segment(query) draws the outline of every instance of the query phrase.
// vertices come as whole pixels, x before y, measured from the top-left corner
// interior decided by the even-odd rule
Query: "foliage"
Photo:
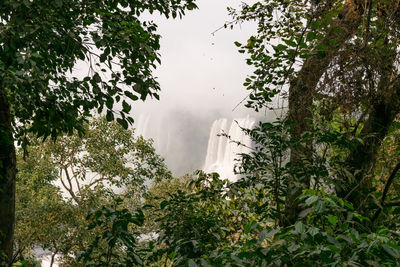
[[[377,164],[374,175],[375,176],[374,183],[377,189],[374,195],[377,205],[381,205],[380,201],[386,186],[388,179],[398,163],[399,155],[399,122],[396,120],[382,144],[378,155]],[[392,187],[389,187],[388,194],[386,201],[393,204],[389,206],[383,206],[383,214],[379,217],[378,217],[381,223],[395,229],[397,225],[396,221],[399,214],[399,208],[396,204],[399,198],[399,180],[394,178]],[[395,178],[399,178],[397,174]]]
[[[137,251],[136,237],[132,234],[129,228],[130,224],[141,226],[144,221],[144,217],[143,213],[140,209],[133,215],[126,209],[120,209],[117,207],[106,207],[104,206],[95,211],[93,209],[86,218],[89,222],[88,230],[99,228],[96,232],[99,233],[85,251],[78,255],[78,260],[82,260],[85,266],[136,266],[143,265],[143,262]]]
[[[250,4],[243,3],[241,10],[229,9],[234,24],[253,20],[257,25],[257,32],[248,39],[247,43],[235,42],[241,53],[248,53],[247,63],[255,68],[254,72],[246,79],[244,85],[249,92],[249,99],[247,106],[258,110],[266,106],[274,107],[272,99],[278,94],[285,98],[287,97],[287,86],[294,88],[296,84],[301,83],[305,85],[304,92],[309,96],[297,95],[303,100],[307,97],[315,99],[321,97],[331,100],[332,111],[339,107],[344,111],[354,115],[354,111],[363,110],[372,104],[367,102],[380,94],[379,81],[383,78],[384,68],[392,68],[399,57],[391,51],[397,47],[399,21],[398,20],[399,9],[397,1],[349,1],[260,1]],[[314,73],[305,73],[305,71],[314,71]],[[310,81],[301,81],[309,77]],[[310,93],[307,89],[315,91]]]
[[[336,180],[331,178],[339,172],[345,172],[344,155],[361,141],[356,138],[343,134],[335,127],[314,128],[312,132],[306,133],[301,140],[294,139],[290,136],[292,124],[289,120],[280,120],[270,123],[261,123],[253,129],[243,129],[253,139],[255,151],[242,157],[241,173],[246,176],[234,184],[220,179],[217,174],[206,174],[199,172],[197,177],[178,179],[155,183],[146,198],[154,207],[150,207],[145,218],[151,222],[147,228],[133,227],[121,235],[132,240],[130,252],[123,250],[115,254],[122,258],[140,254],[140,260],[147,266],[285,266],[364,266],[368,265],[381,266],[393,266],[400,261],[400,245],[397,234],[383,224],[375,223],[355,210],[352,204],[334,194],[331,188]],[[312,189],[306,190],[297,199],[300,210],[295,222],[285,226],[282,208],[285,203],[287,176],[296,176],[298,171],[312,178]],[[306,142],[311,139],[319,149],[314,151],[311,158],[304,157],[300,169],[292,168],[288,159],[290,149]],[[93,243],[95,249],[104,248],[104,238],[109,235],[109,240],[118,240],[120,234],[106,229],[101,229],[103,243]],[[157,233],[158,238],[138,241],[141,234]],[[106,259],[106,250],[101,250],[104,254],[89,259]],[[117,220],[112,214],[117,210],[107,208],[110,218]]]
[[[254,211],[259,214],[263,213],[264,217],[276,218],[278,224],[281,220],[280,217],[282,213],[282,208],[283,198],[286,194],[287,186],[287,177],[291,171],[288,167],[289,149],[294,143],[290,137],[290,122],[278,120],[274,122],[265,122],[261,123],[252,129],[241,129],[252,139],[254,146],[254,151],[247,154],[241,154],[241,165],[239,171],[245,177],[232,186],[231,190],[236,187],[243,188],[254,188],[256,196],[256,202],[263,204],[254,206]],[[268,213],[264,212],[268,209]]]
[[[21,260],[13,264],[13,267],[39,267],[41,266],[41,262],[36,259],[32,258],[28,258],[30,259]]]
[[[24,133],[26,129],[37,133],[41,136],[56,135],[61,132],[68,132],[72,134],[73,129],[83,130],[83,122],[91,110],[96,110],[101,113],[105,110],[110,121],[114,118],[114,111],[116,103],[122,104],[122,108],[118,113],[118,121],[125,127],[134,120],[128,115],[131,109],[128,99],[134,101],[140,99],[145,100],[149,95],[158,98],[159,85],[152,75],[152,71],[160,61],[158,53],[160,36],[156,33],[157,25],[150,21],[143,21],[141,14],[145,12],[157,12],[167,17],[181,17],[187,9],[193,9],[197,7],[192,0],[184,1],[179,0],[163,1],[86,1],[63,0],[59,1],[3,1],[0,10],[1,59],[0,64],[2,87],[6,89],[7,98],[13,107],[13,115],[17,120],[14,126]],[[78,75],[72,70],[79,61],[89,62],[90,69],[86,76]]]
[[[61,58],[60,70],[55,71],[47,61],[35,69],[32,63],[27,64],[33,74],[47,71],[48,79],[61,88],[71,86],[71,93],[64,98],[71,104],[59,104],[64,111],[73,106],[75,113],[71,113],[77,120],[64,120],[51,125],[53,117],[44,113],[38,117],[49,119],[43,132],[36,127],[43,126],[33,118],[21,117],[21,126],[42,136],[59,135],[58,141],[34,145],[39,151],[37,164],[27,165],[23,187],[40,194],[42,200],[55,202],[49,205],[50,212],[56,212],[60,194],[48,183],[55,179],[54,170],[72,199],[69,203],[78,224],[62,236],[73,236],[76,242],[68,248],[79,253],[79,262],[89,266],[185,266],[398,266],[400,262],[398,181],[394,181],[400,168],[400,164],[386,158],[398,156],[398,124],[395,119],[399,111],[398,33],[400,8],[398,1],[284,1],[256,1],[253,5],[244,5],[241,11],[229,10],[237,22],[256,20],[258,32],[244,44],[236,43],[240,52],[249,54],[248,62],[256,71],[243,83],[249,91],[248,107],[258,111],[275,103],[272,98],[280,96],[289,104],[287,115],[272,122],[261,122],[253,129],[242,129],[254,142],[254,152],[241,155],[239,171],[244,177],[236,183],[220,180],[218,174],[197,173],[197,177],[170,180],[170,174],[163,162],[154,152],[150,142],[132,137],[132,132],[105,122],[115,117],[111,111],[115,102],[123,102],[118,122],[126,129],[131,120],[127,115],[131,108],[122,96],[136,100],[150,95],[157,97],[158,85],[149,73],[157,60],[158,38],[153,24],[142,23],[137,19],[130,23],[125,20],[128,16],[138,17],[146,9],[152,11],[164,6],[153,1],[126,9],[128,2],[94,10],[91,3],[82,6],[83,10],[95,12],[86,16],[70,14],[71,19],[92,25],[94,29],[67,28],[68,32],[91,39],[94,43],[85,50],[80,46],[71,46],[73,56]],[[93,66],[87,78],[71,80],[54,75],[71,67],[76,54],[89,52],[89,61],[94,47],[101,51],[94,66],[104,65],[113,71],[111,57],[123,66],[122,75],[119,69],[111,75],[110,85],[105,83]],[[195,7],[192,1],[169,1],[161,13],[169,15],[168,7],[178,12]],[[105,109],[107,118],[79,125],[94,107],[100,113]],[[138,44],[127,47],[123,38],[139,26]],[[24,60],[39,47],[35,40],[31,48],[16,56],[16,62]],[[60,101],[51,92],[48,97],[34,98],[33,109],[39,102]],[[75,127],[81,136],[65,136],[57,134],[59,130],[72,132]],[[34,207],[41,207],[30,194],[20,204],[32,201]],[[137,95],[130,93],[119,85],[132,85]],[[156,179],[149,193],[145,184],[148,179]],[[140,43],[144,40],[150,42],[150,51]],[[116,48],[106,50],[111,41],[117,43]],[[95,94],[95,102],[86,102],[90,94]],[[121,15],[114,17],[116,9],[121,10]],[[59,58],[50,53],[49,60]],[[17,4],[16,9],[29,4]],[[15,27],[25,27],[23,21]]]
[[[145,235],[154,236],[153,234],[158,230],[160,226],[160,222],[154,218],[158,218],[163,215],[164,210],[160,208],[160,203],[169,198],[171,194],[175,194],[179,190],[187,193],[189,189],[189,185],[194,178],[192,175],[186,175],[181,177],[174,177],[170,179],[166,179],[158,181],[154,181],[151,185],[148,191],[144,196],[144,203],[147,208],[143,210],[146,219],[144,225],[141,230]]]
[[[339,172],[348,172],[344,163],[344,155],[361,141],[351,136],[342,134],[336,127],[316,128],[304,135],[301,140],[293,140],[290,134],[292,123],[286,120],[279,120],[272,123],[261,123],[253,129],[243,129],[254,141],[255,151],[243,156],[241,170],[245,177],[234,184],[226,183],[212,179],[216,174],[201,177],[191,183],[205,183],[195,191],[188,189],[178,189],[159,204],[162,209],[160,227],[162,231],[155,249],[159,265],[164,264],[170,266],[317,266],[395,266],[400,260],[400,243],[397,232],[380,223],[373,223],[370,218],[365,217],[346,200],[335,195],[332,187],[336,181],[333,177]],[[297,200],[300,210],[294,223],[287,225],[282,221],[286,218],[281,209],[285,203],[287,176],[297,176],[299,172],[312,178],[312,189],[305,190]],[[311,158],[306,157],[302,158],[301,170],[292,168],[288,159],[290,149],[306,142],[311,139],[319,149],[314,151]],[[215,191],[211,196],[206,194],[216,186],[220,189]],[[210,205],[216,209],[210,214]],[[155,261],[150,257],[149,262]]]
[[[249,21],[254,21],[258,24],[257,33],[249,38],[247,42],[243,44],[235,41],[240,53],[248,53],[249,57],[246,61],[248,65],[253,66],[255,70],[252,75],[248,76],[243,84],[250,92],[246,107],[253,108],[257,111],[270,103],[275,96],[282,93],[283,86],[288,83],[293,74],[296,61],[299,58],[306,58],[315,44],[317,37],[315,29],[304,28],[303,22],[310,19],[307,10],[307,5],[303,3],[304,1],[258,1],[251,5],[244,3],[241,10],[229,9],[231,15],[236,22]],[[305,31],[310,30],[310,34],[309,38],[305,38]],[[270,41],[275,39],[281,40],[275,45]],[[278,21],[274,14],[284,14],[280,16]]]
[[[84,250],[91,244],[103,243],[99,238],[101,231],[106,231],[108,225],[112,223],[122,224],[120,221],[114,221],[114,215],[122,216],[119,220],[133,220],[125,217],[142,205],[143,197],[148,189],[146,185],[154,181],[168,180],[171,175],[162,158],[156,154],[151,142],[139,137],[135,137],[132,130],[126,130],[116,122],[108,122],[103,118],[99,118],[85,125],[86,130],[85,135],[61,136],[56,140],[48,140],[43,143],[31,139],[31,145],[25,150],[20,150],[18,155],[20,170],[18,174],[17,189],[16,252],[21,256],[29,254],[29,250],[38,246],[50,250],[53,254],[61,253],[65,261],[75,265],[75,259],[70,255]],[[85,219],[91,210],[95,210],[97,215],[89,217],[93,221],[99,220],[103,222],[88,231],[88,227],[92,222]],[[95,253],[100,256],[105,251],[98,249]],[[55,183],[61,186],[62,191],[56,186],[51,183]],[[115,210],[116,214],[111,214],[110,208]],[[113,244],[111,251],[118,245]],[[91,251],[87,257],[94,255]],[[104,244],[99,247],[106,249]],[[107,221],[111,216],[113,221]],[[132,218],[139,218],[134,214]]]
[[[22,150],[18,155],[19,165],[19,171],[17,177],[16,219],[15,244],[15,258],[23,258],[31,254],[32,250],[38,246],[56,252],[69,253],[71,237],[67,234],[74,225],[74,207],[64,200],[59,188],[51,183],[57,179],[57,170],[46,155],[39,150],[29,150],[29,156],[24,158]]]
[[[84,131],[84,124],[94,112],[105,113],[108,121],[116,119],[125,129],[134,122],[130,114],[132,101],[143,100],[150,96],[158,99],[159,85],[152,73],[160,61],[158,51],[160,47],[157,25],[150,21],[143,20],[143,14],[157,12],[168,18],[182,17],[186,11],[198,8],[193,0],[144,1],[140,0],[98,1],[65,0],[37,1],[17,1],[3,0],[0,5],[0,157],[0,196],[1,202],[0,230],[3,234],[0,238],[0,249],[5,251],[10,263],[12,259],[16,166],[14,140],[27,147],[26,137],[29,132],[45,139],[50,136],[54,139],[63,133],[73,134],[76,129],[81,135]],[[78,63],[87,63],[89,69],[86,75],[75,70]]]
[[[160,257],[167,255],[164,260],[169,262],[175,266],[179,266],[192,261],[191,259],[197,258],[217,248],[221,242],[225,242],[229,235],[233,233],[230,226],[233,215],[227,210],[226,203],[226,198],[223,194],[227,181],[220,180],[218,174],[206,175],[200,172],[198,178],[191,181],[186,189],[179,189],[175,192],[169,193],[168,197],[160,203],[161,215],[156,219],[159,223],[158,238],[157,242],[158,248],[156,255]]]
[[[279,245],[265,247],[281,258],[275,265],[313,265],[349,265],[353,264],[394,265],[398,263],[398,248],[397,223],[387,223],[398,220],[398,202],[396,178],[399,167],[396,155],[396,119],[399,113],[399,56],[398,51],[399,1],[350,1],[257,1],[252,5],[243,4],[241,11],[230,9],[234,22],[253,21],[257,23],[257,32],[244,44],[236,42],[240,52],[248,54],[247,63],[256,69],[246,80],[244,84],[249,91],[247,106],[258,111],[263,108],[289,108],[280,120],[284,123],[262,123],[254,129],[244,130],[255,140],[255,151],[243,157],[242,172],[247,176],[240,184],[255,188],[260,194],[266,212],[265,216],[281,227],[277,240]],[[350,224],[351,218],[341,218],[343,214],[356,217],[358,225],[349,227],[350,232],[340,231],[334,227],[328,231],[340,245],[336,256],[334,250],[326,249],[328,263],[318,256],[320,246],[335,245],[326,235],[307,250],[307,246],[293,247],[298,244],[307,245],[307,238],[296,236],[296,226],[303,225],[308,229],[328,227],[320,221],[304,221],[300,193],[311,189],[316,190],[318,196],[336,202],[343,208],[342,202],[354,206],[354,210],[328,209],[331,222]],[[341,240],[341,236],[354,239],[353,243]],[[323,213],[317,213],[320,220],[326,219]],[[264,264],[270,264],[273,260],[270,256]],[[289,128],[280,127],[286,123],[292,124]],[[378,217],[383,209],[386,215]],[[275,252],[275,246],[284,250]],[[260,253],[257,257],[262,258],[267,255]],[[247,246],[240,246],[236,253]],[[326,195],[325,190],[333,195]]]
[[[305,192],[300,196],[303,208],[298,221],[292,226],[281,228],[274,226],[265,228],[258,226],[256,222],[251,222],[248,226],[256,235],[249,235],[244,246],[238,247],[233,246],[218,250],[209,260],[210,266],[324,266],[397,266],[400,256],[399,239],[383,227],[376,232],[369,232],[364,230],[361,222],[368,219],[355,212],[352,205],[333,195],[318,191],[310,190]]]
[[[102,266],[129,266],[134,265],[157,266],[164,264],[170,266],[282,266],[286,265],[297,266],[344,266],[385,265],[392,266],[399,261],[400,252],[398,236],[381,224],[376,224],[372,228],[370,219],[363,216],[348,202],[324,190],[335,181],[329,178],[338,171],[344,171],[342,154],[360,141],[341,134],[335,129],[317,129],[305,135],[303,139],[311,138],[320,147],[311,158],[304,158],[303,171],[313,178],[313,189],[305,191],[298,199],[301,210],[295,223],[288,226],[282,226],[283,215],[277,207],[284,205],[286,176],[295,175],[287,158],[289,148],[303,142],[292,141],[290,134],[291,122],[279,120],[272,123],[260,123],[258,127],[246,131],[255,141],[255,151],[243,156],[241,169],[245,177],[241,180],[232,184],[220,179],[217,174],[198,173],[198,177],[159,181],[154,183],[149,193],[143,195],[153,207],[148,207],[142,212],[136,209],[142,202],[131,199],[132,194],[123,194],[119,197],[109,192],[107,197],[103,195],[104,191],[94,186],[93,195],[84,201],[83,210],[93,207],[85,222],[81,221],[81,231],[86,231],[89,235],[76,235],[85,245],[81,246],[79,258],[85,265]],[[155,241],[151,238],[143,241],[141,235],[158,234]],[[145,218],[150,222],[142,229]],[[276,185],[276,179],[280,179],[281,184]],[[278,185],[278,199],[275,190]],[[40,164],[34,164],[41,170]]]
[[[299,139],[308,132],[312,132],[313,125],[322,114],[325,125],[336,124],[344,135],[349,135],[362,141],[344,154],[346,168],[353,178],[348,182],[348,174],[336,176],[335,191],[342,197],[349,195],[349,201],[356,205],[372,206],[374,201],[369,196],[375,191],[373,178],[370,174],[376,163],[376,154],[400,110],[398,105],[400,88],[398,66],[399,59],[398,48],[398,15],[400,11],[397,1],[351,1],[258,1],[251,5],[244,4],[241,10],[230,10],[236,22],[254,21],[258,24],[257,33],[249,38],[247,44],[236,43],[242,53],[248,52],[247,63],[255,68],[254,73],[247,78],[244,85],[250,90],[247,106],[257,111],[264,107],[284,108],[288,102],[288,118],[294,122],[292,137]],[[302,190],[309,188],[311,180],[306,174],[297,185],[296,181],[288,182],[289,188],[285,208],[288,218],[292,223],[298,208],[294,201]],[[312,139],[300,146],[291,148],[291,166],[301,165],[301,156],[309,157],[316,148]],[[315,105],[319,101],[321,113],[315,112]],[[279,99],[280,107],[276,106],[272,98]],[[338,124],[337,117],[346,118]]]
[[[168,179],[171,175],[162,158],[156,154],[151,141],[146,140],[141,136],[135,137],[133,131],[125,129],[115,122],[108,123],[105,118],[98,118],[85,125],[85,133],[82,137],[77,134],[71,136],[65,135],[61,136],[55,141],[49,141],[37,146],[42,147],[44,153],[48,154],[54,166],[56,166],[60,173],[59,178],[61,184],[75,202],[79,203],[81,198],[86,194],[90,194],[90,190],[97,186],[101,187],[105,185],[121,188],[133,187],[131,189],[143,187],[145,181]],[[136,197],[140,197],[140,191],[137,190],[131,194],[137,194]]]

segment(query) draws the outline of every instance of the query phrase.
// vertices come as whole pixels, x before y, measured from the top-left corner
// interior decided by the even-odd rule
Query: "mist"
[[[224,23],[228,23],[233,20],[228,14],[227,7],[240,8],[242,1],[220,1],[202,0],[198,1],[199,9],[188,13],[180,20],[169,20],[155,16],[150,17],[158,26],[158,31],[161,36],[161,65],[154,71],[161,87],[160,100],[148,99],[143,102],[133,104],[132,114],[136,121],[133,127],[146,138],[153,138],[156,151],[164,157],[168,166],[177,177],[202,168],[204,164],[211,127],[214,121],[221,118],[232,120],[249,116],[260,118],[259,114],[243,107],[244,101],[248,93],[242,85],[247,75],[251,75],[252,69],[245,63],[245,55],[238,53],[234,41],[245,42],[255,30],[255,25],[251,23],[241,24],[234,24],[233,29],[223,27]],[[142,120],[148,120],[147,124]]]

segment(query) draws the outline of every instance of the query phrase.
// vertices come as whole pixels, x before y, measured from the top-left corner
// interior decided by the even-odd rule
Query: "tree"
[[[374,185],[372,175],[378,150],[399,112],[399,95],[400,89],[398,63],[399,18],[400,10],[398,1],[361,1],[357,0],[334,1],[260,1],[250,6],[245,4],[241,12],[231,11],[237,20],[255,20],[258,24],[257,34],[251,37],[246,45],[237,44],[243,52],[248,52],[250,56],[247,62],[256,68],[253,74],[246,80],[245,85],[251,92],[247,106],[257,109],[271,105],[271,99],[278,95],[285,97],[288,108],[287,119],[293,122],[293,138],[299,140],[306,134],[313,130],[318,108],[325,111],[324,121],[328,124],[335,122],[334,112],[340,112],[345,119],[339,127],[341,133],[359,139],[359,144],[351,148],[344,161],[349,175],[336,174],[335,190],[340,197],[346,198],[358,209],[365,211],[374,206],[372,199]],[[301,210],[297,200],[302,190],[310,188],[310,176],[298,174],[289,176],[289,186],[286,198],[286,224],[292,224]],[[312,140],[303,140],[300,145],[291,149],[290,162],[293,170],[302,166],[305,160],[310,159],[315,147]]]
[[[106,112],[108,120],[115,119],[126,128],[134,121],[129,115],[131,107],[127,100],[144,100],[149,96],[158,98],[159,85],[152,75],[152,70],[160,60],[158,53],[160,36],[156,33],[157,26],[152,22],[138,19],[144,11],[157,12],[167,17],[181,17],[185,10],[197,8],[193,0],[147,1],[133,0],[107,1],[80,1],[74,0],[36,1],[15,1],[5,0],[0,3],[0,165],[0,250],[4,251],[7,259],[11,261],[13,233],[16,165],[14,142],[18,140],[25,146],[24,137],[29,131],[45,138],[49,136],[55,137],[62,132],[72,133],[74,129],[83,132],[83,125],[91,111]],[[90,66],[86,76],[78,75],[72,70],[78,61],[85,61]],[[115,103],[122,103],[122,109],[115,113]]]
[[[153,206],[148,217],[154,220],[152,227],[153,233],[156,237],[152,250],[152,254],[148,259],[146,266],[175,266],[192,265],[201,258],[209,256],[216,249],[232,243],[242,231],[241,227],[247,219],[243,214],[241,203],[243,199],[229,199],[235,195],[226,190],[230,185],[229,180],[222,180],[217,173],[207,174],[199,171],[192,177],[187,176],[173,179],[170,183],[155,183],[148,194],[148,203]],[[207,261],[203,259],[201,263],[205,265]]]
[[[32,144],[30,149],[38,150],[48,157],[48,163],[58,171],[58,182],[62,188],[79,207],[96,192],[95,188],[109,188],[113,187],[123,193],[131,194],[131,198],[140,199],[146,190],[146,184],[171,178],[171,174],[162,158],[156,153],[151,140],[146,140],[141,136],[135,137],[133,130],[125,129],[116,122],[107,122],[105,117],[101,117],[84,124],[85,133],[81,136],[76,133],[72,136],[62,135],[55,141],[50,140],[34,146]]]
[[[19,170],[17,183],[16,236],[17,254],[22,255],[27,253],[30,249],[38,246],[51,251],[54,257],[57,253],[62,254],[65,261],[75,262],[76,258],[69,258],[69,255],[85,250],[89,244],[94,243],[94,236],[102,234],[98,228],[87,230],[89,223],[85,219],[88,214],[93,214],[97,211],[111,215],[110,209],[122,210],[120,215],[128,215],[142,206],[144,194],[148,191],[147,186],[153,182],[171,179],[171,174],[161,157],[156,154],[151,142],[140,136],[135,138],[133,130],[125,129],[116,122],[107,122],[105,118],[99,118],[84,124],[85,132],[83,136],[79,136],[77,132],[71,136],[65,134],[60,136],[55,140],[48,140],[44,142],[30,137],[30,144],[26,151],[20,149],[18,155]],[[98,253],[105,253],[102,246]],[[50,183],[57,183],[60,188]]]
[[[29,156],[25,156],[25,161],[23,158],[23,151],[20,150],[17,156],[19,171],[17,175],[16,192],[16,220],[14,241],[15,251],[13,257],[14,261],[23,260],[28,255],[32,255],[31,251],[38,247],[45,249],[49,249],[52,253],[52,261],[57,253],[68,253],[73,244],[72,240],[74,236],[71,233],[76,221],[76,217],[77,209],[69,202],[64,200],[59,187],[52,184],[58,177],[56,168],[51,164],[48,155],[44,155],[40,149],[29,149]]]

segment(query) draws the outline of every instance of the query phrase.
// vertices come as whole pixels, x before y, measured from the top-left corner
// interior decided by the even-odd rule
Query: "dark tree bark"
[[[335,186],[338,196],[345,198],[352,203],[355,207],[359,208],[368,203],[366,198],[373,188],[372,180],[373,176],[372,173],[375,165],[377,152],[388,132],[391,125],[400,111],[400,75],[393,80],[389,79],[393,76],[394,70],[393,64],[390,67],[386,68],[386,72],[382,77],[379,83],[378,88],[377,95],[371,104],[372,107],[367,119],[365,122],[360,134],[363,143],[356,147],[350,154],[347,160],[347,165],[354,175],[354,179],[351,183],[343,184],[344,178],[341,185]],[[393,60],[387,59],[388,64],[393,63]]]
[[[327,47],[326,51],[322,51],[325,56],[313,56],[307,59],[304,63],[296,78],[291,82],[289,90],[289,119],[294,122],[294,127],[293,138],[299,140],[304,133],[310,130],[313,117],[312,106],[317,85],[323,75],[327,70],[330,64],[341,48],[356,32],[361,22],[361,17],[364,11],[364,1],[356,0],[346,2],[345,6],[331,26],[325,37],[321,41],[322,47]],[[294,175],[291,182],[289,180],[288,194],[286,198],[286,224],[290,225],[296,220],[299,208],[295,200],[301,193],[303,189],[309,188],[311,178],[306,175],[303,177]],[[311,144],[307,144],[291,150],[291,163],[295,173],[297,168],[301,166],[303,159],[311,157],[312,149]],[[340,42],[331,42],[335,40]]]
[[[372,224],[377,219],[381,212],[384,206],[391,206],[394,204],[395,206],[400,203],[397,201],[391,201],[387,203],[385,203],[385,200],[389,190],[396,176],[400,169],[400,163],[397,163],[387,181],[384,188],[380,202],[380,205],[371,219]]]
[[[13,242],[15,202],[15,190],[16,168],[16,158],[13,138],[12,129],[12,123],[10,111],[10,106],[7,100],[4,88],[0,80],[0,250],[5,253],[9,264],[11,264],[13,253]]]

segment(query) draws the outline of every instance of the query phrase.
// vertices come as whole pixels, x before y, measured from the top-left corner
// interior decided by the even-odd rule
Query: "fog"
[[[161,86],[160,100],[148,99],[144,102],[134,103],[132,114],[136,120],[135,129],[146,137],[154,139],[154,145],[159,153],[165,158],[168,165],[175,175],[182,175],[203,167],[211,128],[213,121],[220,118],[236,119],[249,115],[260,116],[239,104],[248,94],[242,85],[247,75],[251,74],[252,70],[245,62],[245,55],[238,53],[235,41],[246,42],[250,35],[255,32],[255,24],[249,23],[240,25],[236,24],[233,29],[223,28],[223,24],[233,20],[228,14],[227,7],[239,8],[242,2],[237,0],[198,0],[199,9],[187,12],[183,19],[169,20],[155,16],[148,17],[156,22],[161,37],[161,65],[156,69],[155,74]],[[147,116],[148,123],[144,126],[143,120],[143,116]]]
[[[161,64],[155,72],[162,89],[160,101],[150,101],[137,105],[137,109],[151,109],[156,108],[166,110],[173,108],[196,110],[202,111],[214,109],[226,113],[232,113],[232,109],[245,97],[246,93],[242,85],[246,76],[250,74],[251,70],[246,64],[244,55],[238,53],[234,41],[246,41],[255,29],[255,25],[250,23],[235,26],[233,30],[227,29],[216,30],[232,19],[227,13],[227,6],[240,7],[241,1],[234,0],[198,0],[199,10],[188,11],[182,20],[168,20],[164,18],[154,17],[154,21],[158,24],[161,37]]]

